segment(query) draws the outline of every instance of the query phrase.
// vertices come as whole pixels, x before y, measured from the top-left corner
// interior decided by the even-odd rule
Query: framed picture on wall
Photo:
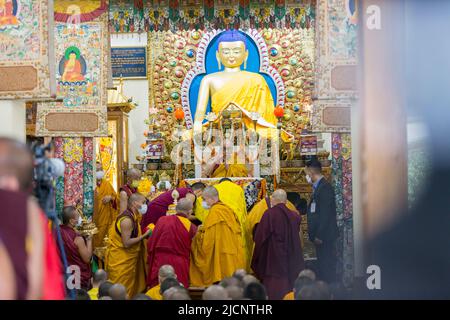
[[[147,79],[147,47],[143,46],[137,46],[133,47],[111,47],[111,54],[112,76],[117,79],[121,78],[126,79]]]

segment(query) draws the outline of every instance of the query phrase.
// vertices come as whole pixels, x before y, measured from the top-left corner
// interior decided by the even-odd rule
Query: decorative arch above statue
[[[213,30],[204,34],[198,46],[195,65],[187,74],[182,83],[181,88],[181,102],[183,110],[185,114],[185,121],[188,129],[192,128],[196,109],[199,83],[206,74],[210,74],[219,71],[215,57],[215,53],[218,45],[217,40],[224,30]],[[247,31],[238,31],[247,38],[247,48],[249,52],[247,71],[258,73],[264,77],[270,89],[275,104],[280,105],[284,105],[285,97],[285,89],[283,81],[277,70],[270,65],[269,56],[269,50],[264,39],[257,30],[251,29]],[[209,106],[207,111],[211,108]]]

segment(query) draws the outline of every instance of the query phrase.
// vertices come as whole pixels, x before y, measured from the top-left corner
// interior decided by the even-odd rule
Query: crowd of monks
[[[83,238],[75,231],[80,222],[79,213],[72,207],[64,207],[62,231],[67,255],[72,264],[81,265],[81,287],[87,290],[92,287],[90,262],[96,247],[104,245],[103,241],[107,236],[108,242],[102,263],[111,283],[123,285],[129,298],[144,292],[153,299],[162,299],[160,269],[165,266],[172,267],[179,283],[185,288],[207,288],[233,275],[236,270],[243,270],[259,279],[266,289],[269,299],[281,299],[292,290],[295,280],[304,267],[300,230],[301,216],[294,205],[288,201],[286,191],[279,189],[259,202],[248,212],[243,188],[225,177],[212,187],[199,182],[185,188],[175,188],[162,191],[155,197],[138,193],[138,187],[142,173],[136,169],[129,169],[126,182],[117,195],[99,166],[97,172],[97,186],[95,192],[95,210],[93,218],[99,232],[92,237]],[[173,214],[167,214],[169,207],[173,202],[172,192],[176,189],[180,196]]]

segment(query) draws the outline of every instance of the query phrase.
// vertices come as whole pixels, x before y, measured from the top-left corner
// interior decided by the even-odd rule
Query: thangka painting
[[[49,98],[55,94],[54,76],[50,62],[54,61],[51,50],[52,46],[53,29],[49,28],[53,22],[53,1],[49,0],[0,0],[0,99],[26,99]]]
[[[38,136],[49,136],[68,137],[79,136],[90,137],[107,135],[107,75],[108,43],[109,37],[106,24],[105,15],[101,16],[93,21],[81,22],[83,17],[81,11],[73,9],[77,14],[68,17],[68,22],[57,21],[54,28],[55,42],[55,53],[57,97],[61,102],[39,103],[36,128]]]

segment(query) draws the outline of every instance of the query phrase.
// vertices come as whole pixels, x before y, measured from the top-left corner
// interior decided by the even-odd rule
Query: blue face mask
[[[207,210],[211,209],[210,208],[210,207],[206,201],[202,201],[202,207]]]

